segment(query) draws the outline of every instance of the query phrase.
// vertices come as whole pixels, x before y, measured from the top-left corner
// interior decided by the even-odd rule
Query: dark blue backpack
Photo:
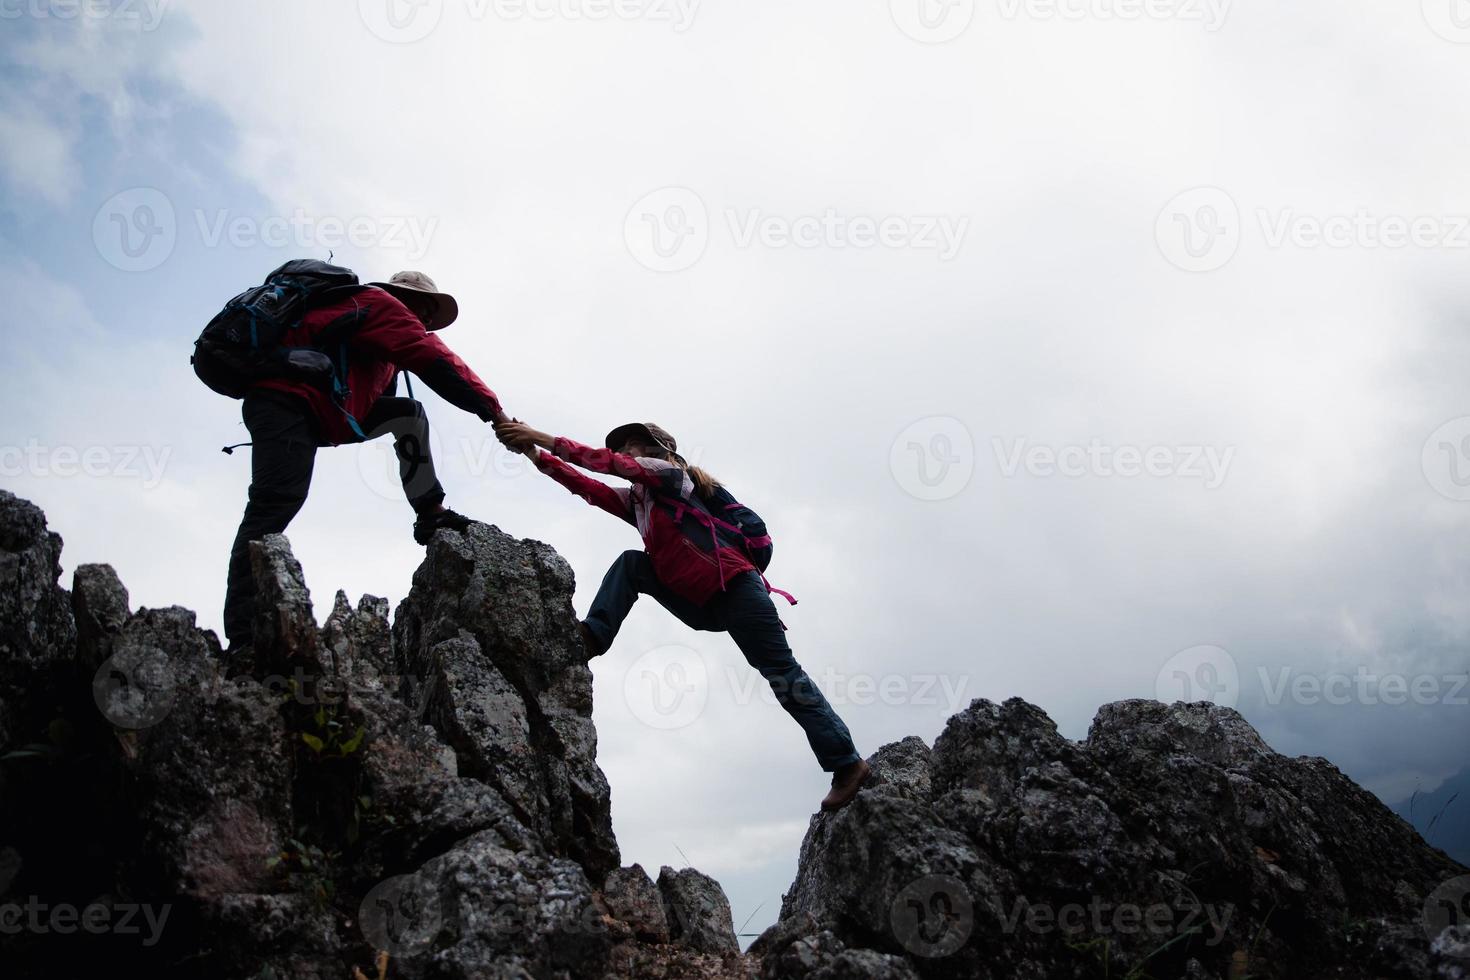
[[[353,271],[314,258],[288,261],[269,275],[264,283],[235,296],[206,326],[197,341],[191,361],[197,376],[211,389],[232,398],[242,398],[256,382],[270,378],[291,377],[294,371],[280,342],[310,308],[333,302],[363,288]]]
[[[716,531],[726,543],[741,549],[755,566],[763,572],[768,568],[773,554],[773,543],[764,522],[756,512],[741,503],[723,486],[718,486],[708,500],[704,501],[712,515],[720,522],[715,525]]]

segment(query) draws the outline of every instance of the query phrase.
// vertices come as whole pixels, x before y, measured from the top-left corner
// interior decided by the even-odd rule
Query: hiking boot
[[[587,661],[606,652],[604,648],[584,621],[578,621],[578,628],[585,650]]]
[[[837,810],[847,805],[855,797],[863,783],[872,771],[866,761],[860,760],[843,766],[834,772],[831,789],[821,804],[821,810],[829,812]]]
[[[443,528],[464,532],[473,521],[465,516],[446,508],[438,511],[420,515],[414,524],[413,533],[415,541],[421,545],[428,545],[436,531]]]

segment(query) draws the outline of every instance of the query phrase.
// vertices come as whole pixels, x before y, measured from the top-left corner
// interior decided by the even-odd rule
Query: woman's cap
[[[609,432],[605,440],[605,447],[616,452],[631,438],[639,438],[652,445],[656,445],[672,455],[677,456],[677,443],[673,436],[655,423],[631,422],[619,426]]]

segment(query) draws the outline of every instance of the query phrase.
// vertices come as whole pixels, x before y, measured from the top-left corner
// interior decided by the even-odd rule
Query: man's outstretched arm
[[[353,336],[353,343],[382,357],[401,369],[412,372],[449,403],[486,421],[499,422],[506,418],[496,394],[444,343],[425,329],[423,323],[395,298],[383,291],[380,296],[370,296],[368,300],[372,305],[366,320]]]

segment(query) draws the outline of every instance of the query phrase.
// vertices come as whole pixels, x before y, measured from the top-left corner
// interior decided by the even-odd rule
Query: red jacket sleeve
[[[685,475],[683,471],[675,467],[657,468],[646,466],[634,457],[604,449],[595,449],[563,437],[556,437],[553,444],[553,451],[555,455],[576,465],[595,472],[616,476],[644,485],[675,497],[681,497]]]
[[[622,491],[586,476],[549,453],[542,451],[538,454],[536,464],[538,469],[592,505],[597,506],[630,523],[634,522],[632,507],[626,491]]]
[[[352,336],[352,344],[382,357],[399,368],[413,372],[449,403],[486,421],[498,418],[503,413],[497,396],[465,363],[436,336],[426,331],[421,321],[393,296],[382,290],[369,290],[363,294],[370,304],[366,319]]]

